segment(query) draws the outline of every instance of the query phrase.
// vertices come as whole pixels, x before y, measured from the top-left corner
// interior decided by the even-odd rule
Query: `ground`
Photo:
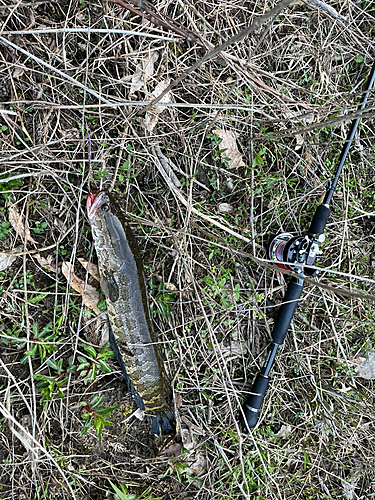
[[[0,498],[39,499],[257,499],[365,499],[374,498],[374,381],[357,369],[372,352],[374,341],[375,192],[373,96],[369,101],[334,196],[321,255],[316,262],[321,273],[306,284],[284,347],[277,357],[258,427],[248,436],[239,425],[240,408],[263,361],[272,329],[289,277],[270,265],[267,249],[272,237],[283,232],[304,234],[333,174],[354,113],[375,56],[375,6],[369,1],[332,2],[318,6],[312,0],[297,1],[263,19],[277,2],[131,1],[72,1],[1,4],[0,65],[0,345]],[[85,205],[90,190],[108,188],[117,198],[135,234],[141,250],[154,325],[173,391],[177,428],[176,436],[156,437],[149,434],[146,421],[133,404],[118,365],[107,344],[105,302],[98,281],[86,271],[87,263],[98,264]],[[198,65],[200,58],[238,34],[222,51]],[[157,105],[145,107],[164,90],[168,91]],[[69,264],[75,273],[75,283],[67,284]],[[240,35],[258,19],[257,28]]]

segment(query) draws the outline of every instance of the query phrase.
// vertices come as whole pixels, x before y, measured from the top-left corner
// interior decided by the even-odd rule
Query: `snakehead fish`
[[[94,243],[98,258],[101,288],[105,294],[110,326],[110,343],[122,370],[123,374],[136,405],[148,414],[150,431],[155,434],[167,434],[173,432],[175,427],[173,410],[171,408],[171,388],[167,378],[151,319],[145,284],[143,266],[138,246],[130,226],[126,223],[119,207],[111,194],[105,191],[96,191],[89,195],[87,202],[88,216],[91,225]]]

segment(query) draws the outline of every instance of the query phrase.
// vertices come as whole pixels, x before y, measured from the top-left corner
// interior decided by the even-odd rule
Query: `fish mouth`
[[[87,208],[88,218],[91,220],[95,218],[96,214],[97,211],[102,202],[102,197],[103,199],[104,192],[100,192],[96,190],[97,191],[94,191],[88,196],[87,201]]]

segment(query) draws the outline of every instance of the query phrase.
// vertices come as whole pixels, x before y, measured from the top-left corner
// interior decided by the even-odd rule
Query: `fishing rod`
[[[323,233],[331,212],[329,206],[343,168],[344,163],[361,118],[360,116],[352,121],[349,132],[339,158],[338,165],[334,176],[328,183],[323,203],[317,207],[306,235],[294,236],[290,233],[283,233],[275,237],[270,244],[269,251],[270,258],[277,263],[278,267],[297,273],[300,277],[293,277],[288,285],[284,300],[279,310],[272,333],[272,338],[265,361],[260,371],[255,378],[251,390],[251,394],[243,406],[241,414],[241,423],[245,430],[253,429],[257,423],[260,411],[270,380],[270,373],[274,363],[277,352],[282,347],[294,313],[302,293],[304,282],[303,277],[313,277],[317,275],[317,271],[309,267],[313,265],[317,256],[323,252],[319,248],[319,244],[323,242],[325,238]],[[375,62],[366,83],[358,109],[359,112],[364,109],[375,80]]]

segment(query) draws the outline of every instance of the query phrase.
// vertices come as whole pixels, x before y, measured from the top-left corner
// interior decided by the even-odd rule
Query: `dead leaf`
[[[304,139],[302,135],[301,134],[297,134],[295,137],[296,141],[295,151],[299,151],[304,143]]]
[[[151,111],[147,112],[145,116],[144,123],[146,130],[150,133],[152,133],[158,121],[160,114],[167,108],[164,106],[158,105],[153,107]],[[156,87],[152,93],[152,99],[157,97],[170,85],[170,80],[166,79],[159,82],[159,83]],[[168,92],[160,101],[160,103],[169,103],[173,102],[173,100],[171,92]]]
[[[100,281],[100,278],[98,266],[81,258],[78,258],[78,260],[81,264],[88,272],[90,275],[98,281]]]
[[[190,452],[192,451],[199,445],[196,440],[193,440],[192,435],[189,429],[183,428],[181,430],[181,436],[183,444],[184,449]]]
[[[368,354],[367,360],[366,358],[361,364],[357,366],[356,370],[356,374],[361,377],[365,379],[370,380],[375,379],[375,351],[373,351]]]
[[[100,330],[101,336],[100,334],[100,338],[98,338],[98,344],[100,348],[103,348],[109,341],[109,326],[108,317],[107,313],[105,313],[103,321],[103,326]]]
[[[43,257],[39,254],[35,254],[34,256],[37,260],[40,266],[46,270],[56,272],[55,256],[51,255],[48,255],[47,258]]]
[[[62,267],[62,271],[68,282],[70,286],[82,296],[85,306],[92,310],[97,315],[101,314],[101,311],[99,310],[97,305],[101,297],[94,287],[86,283],[74,274],[72,264],[67,262],[63,262]]]
[[[276,437],[280,438],[284,438],[289,436],[292,432],[292,430],[291,425],[287,424],[288,425],[283,424],[280,429],[276,434]]]
[[[148,58],[142,60],[141,64],[138,64],[132,78],[131,87],[129,92],[129,96],[143,89],[147,91],[146,85],[147,81],[153,77],[154,71],[154,65],[160,55],[155,51],[150,54]]]
[[[220,203],[218,206],[218,211],[221,213],[234,213],[235,211],[234,207],[231,204],[227,203]]]
[[[85,334],[86,338],[89,342],[102,348],[109,342],[109,329],[108,314],[104,311],[101,315],[93,319],[87,316],[84,321],[86,333]]]
[[[228,164],[229,168],[237,168],[245,165],[241,154],[238,149],[237,144],[237,134],[232,130],[226,130],[216,129],[212,131],[212,132],[220,137],[222,140],[218,147],[221,150],[226,150],[221,153],[222,158],[229,158]]]
[[[233,341],[231,340],[229,345],[224,345],[224,343],[219,344],[219,348],[225,358],[228,358],[228,361],[234,359],[245,356],[246,354],[248,349],[246,344],[245,342]]]
[[[170,457],[178,457],[181,455],[181,451],[182,447],[180,443],[174,443],[164,450],[162,454],[167,456]]]
[[[203,435],[204,437],[205,433],[205,430],[201,427],[195,424],[189,420],[186,416],[182,416],[181,419],[181,420],[188,428],[190,433],[192,434]]]
[[[346,499],[349,500],[354,500],[358,499],[358,497],[355,492],[356,486],[355,484],[352,484],[348,482],[343,479],[341,479],[341,484],[343,488],[343,495],[344,493]]]
[[[365,357],[358,356],[356,357],[350,357],[348,361],[349,361],[349,364],[356,367],[357,366],[367,360],[366,359]],[[343,363],[346,361],[343,358],[339,357],[338,357],[338,362]]]
[[[17,78],[21,77],[24,73],[24,68],[20,67],[16,67],[13,72],[12,76],[14,77],[12,78]]]
[[[16,259],[18,257],[12,254],[4,253],[0,253],[0,271],[2,271],[11,266]]]
[[[164,288],[169,291],[174,292],[176,292],[178,290],[176,286],[175,284],[174,286],[174,284],[170,282],[166,282],[164,285]]]
[[[26,240],[31,242],[36,243],[32,236],[31,236],[29,228],[25,226],[21,216],[18,211],[16,205],[12,205],[9,209],[9,221],[16,232],[18,236],[20,236],[23,240],[24,236]]]
[[[180,430],[183,447],[181,450],[184,464],[186,464],[187,468],[183,470],[183,473],[192,474],[198,476],[202,475],[206,470],[207,465],[206,460],[200,451],[201,445],[199,438],[194,438],[194,434],[203,435],[206,433],[202,429],[191,422],[184,416],[181,417],[182,426]],[[188,424],[188,428],[184,427]]]
[[[175,390],[174,398],[175,402],[177,408],[181,408],[183,402],[182,398],[182,394],[179,391]]]
[[[196,476],[200,476],[206,472],[207,464],[205,457],[199,453],[197,453],[195,462],[188,468],[183,471],[184,473],[188,474],[192,474]]]
[[[138,408],[130,415],[136,418],[141,421],[145,420],[144,419],[144,411]]]

